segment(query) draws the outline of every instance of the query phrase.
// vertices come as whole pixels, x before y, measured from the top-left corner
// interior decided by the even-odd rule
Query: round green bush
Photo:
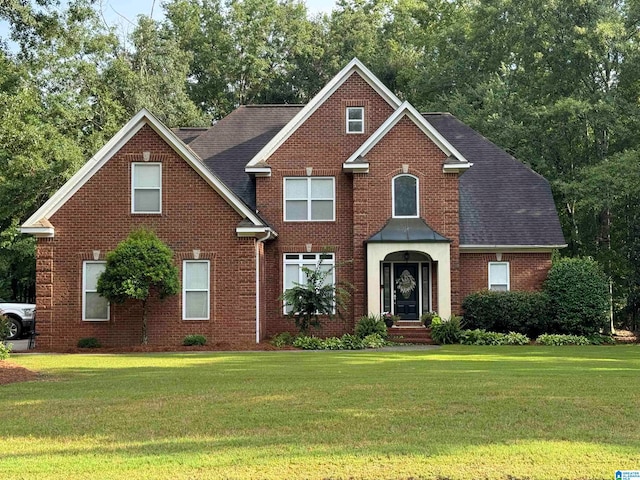
[[[373,334],[377,334],[384,339],[387,338],[387,327],[381,316],[371,314],[373,315],[361,317],[355,327],[355,333],[357,337],[361,338],[361,339]]]
[[[201,346],[206,344],[207,340],[205,336],[201,335],[188,335],[184,338],[183,342],[183,346]]]
[[[77,344],[78,348],[98,348],[102,347],[98,339],[94,337],[88,337],[84,338],[81,338],[78,342]]]
[[[607,278],[599,264],[590,258],[564,258],[553,263],[544,286],[545,291],[549,299],[550,314],[552,323],[550,331],[556,333],[587,336],[602,331],[608,327],[609,294]]]

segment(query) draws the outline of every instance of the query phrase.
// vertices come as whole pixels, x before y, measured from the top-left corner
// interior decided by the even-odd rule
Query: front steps
[[[429,329],[417,322],[401,321],[387,330],[388,334],[388,340],[393,342],[400,343],[425,344],[432,344],[434,343],[431,337]]]

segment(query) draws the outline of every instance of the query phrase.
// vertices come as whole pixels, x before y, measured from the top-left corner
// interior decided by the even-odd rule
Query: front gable
[[[72,199],[86,185],[91,182],[95,198],[108,199],[114,208],[117,204],[123,212],[135,214],[133,204],[134,176],[131,170],[137,165],[151,167],[157,164],[160,175],[164,175],[161,185],[161,200],[164,196],[162,189],[171,184],[171,178],[162,172],[162,163],[169,158],[179,158],[188,166],[194,174],[209,185],[239,217],[237,221],[247,220],[263,233],[268,229],[257,215],[252,211],[219,179],[203,165],[202,161],[167,128],[144,108],[135,116],[35,213],[22,225],[22,232],[41,237],[55,237],[55,226],[51,221],[55,214]],[[106,176],[104,180],[92,181],[110,161],[114,156],[119,156],[126,170]],[[112,191],[113,181],[127,190]],[[245,229],[236,231],[239,236],[247,235]],[[161,206],[157,214],[162,214]],[[127,208],[121,208],[126,204]]]

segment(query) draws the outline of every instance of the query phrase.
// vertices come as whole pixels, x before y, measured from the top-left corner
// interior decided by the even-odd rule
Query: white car
[[[9,331],[9,335],[6,340],[11,340],[19,338],[23,334],[32,331],[35,320],[35,309],[36,305],[30,304],[7,302],[0,298],[0,313],[6,316],[10,320]]]

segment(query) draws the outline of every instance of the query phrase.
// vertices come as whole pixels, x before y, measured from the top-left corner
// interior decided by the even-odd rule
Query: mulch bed
[[[6,360],[4,360],[0,362],[0,385],[9,384],[9,383],[29,381],[37,378],[40,374],[14,364]]]
[[[267,342],[257,344],[250,342],[242,343],[238,343],[216,342],[218,343],[208,344],[203,346],[161,345],[138,345],[126,347],[114,347],[82,348],[74,347],[59,349],[51,349],[41,350],[37,348],[28,352],[31,353],[65,353],[100,354],[123,353],[143,353],[166,352],[209,352],[232,351],[268,351],[283,350],[283,348],[277,348]]]

